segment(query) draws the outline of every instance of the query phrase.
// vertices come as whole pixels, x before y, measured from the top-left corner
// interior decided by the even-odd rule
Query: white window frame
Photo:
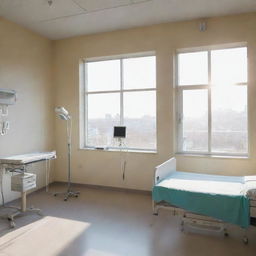
[[[215,86],[211,81],[211,51],[213,50],[230,49],[234,48],[247,47],[247,62],[248,64],[248,48],[247,43],[243,42],[241,43],[236,43],[225,45],[209,46],[192,48],[180,49],[176,50],[175,63],[175,93],[176,123],[176,154],[193,155],[211,156],[244,157],[248,157],[250,153],[250,144],[249,146],[250,138],[249,113],[248,110],[249,106],[248,87],[249,82],[248,78],[246,83],[233,83],[234,86],[247,86],[247,142],[247,153],[234,153],[212,152],[211,147],[212,126],[212,122],[211,99],[211,88]],[[184,151],[182,147],[183,143],[183,99],[182,95],[184,90],[195,90],[198,89],[207,89],[208,93],[208,151]],[[202,51],[207,51],[208,55],[208,84],[192,85],[183,85],[179,86],[178,67],[178,54],[187,53],[199,52]],[[249,68],[247,64],[247,73],[248,73]],[[247,74],[247,78],[249,75]]]
[[[82,59],[80,63],[80,149],[93,149],[116,150],[120,150],[120,147],[110,147],[100,148],[96,146],[91,146],[87,145],[88,128],[87,124],[88,118],[88,95],[92,94],[96,94],[119,93],[120,95],[120,126],[124,125],[124,107],[123,94],[126,92],[139,92],[154,91],[156,99],[155,98],[156,106],[156,129],[155,133],[156,149],[139,148],[127,147],[122,147],[122,150],[128,151],[141,152],[150,152],[154,153],[157,152],[157,91],[157,82],[154,88],[132,89],[124,89],[123,76],[123,61],[124,59],[140,57],[149,57],[151,56],[156,58],[156,54],[152,50],[152,52],[137,53],[133,54],[120,55],[108,57],[101,57]],[[106,61],[109,60],[120,60],[120,90],[96,91],[92,91],[88,92],[87,85],[87,63],[102,61]]]

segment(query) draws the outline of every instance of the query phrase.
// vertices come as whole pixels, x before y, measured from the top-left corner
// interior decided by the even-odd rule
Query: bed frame
[[[154,200],[152,201],[153,213],[154,215],[158,216],[159,210],[164,209],[171,211],[171,214],[181,216],[181,231],[185,231],[185,227],[188,226],[194,229],[203,231],[207,231],[223,233],[223,235],[227,237],[229,235],[227,230],[226,223],[222,221],[210,217],[189,212],[183,209],[170,204],[164,201],[156,202]],[[153,181],[153,186],[163,180],[172,173],[176,171],[176,158],[171,158],[165,162],[155,168],[155,171]],[[245,228],[244,231],[243,242],[247,245],[249,241],[247,235],[247,231]],[[252,206],[249,211],[252,213]],[[256,206],[254,210],[256,212]],[[251,217],[256,217],[255,215]]]

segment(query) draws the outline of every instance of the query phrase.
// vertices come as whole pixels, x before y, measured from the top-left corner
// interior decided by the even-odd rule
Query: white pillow
[[[247,197],[252,198],[256,200],[256,175],[252,176],[246,176],[244,177],[245,183],[245,190],[246,196],[249,196]]]

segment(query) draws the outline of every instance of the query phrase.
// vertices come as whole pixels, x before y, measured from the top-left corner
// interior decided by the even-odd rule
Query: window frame
[[[127,92],[144,92],[151,91],[155,92],[155,99],[156,107],[155,111],[156,115],[155,122],[156,127],[155,134],[155,139],[156,145],[155,149],[142,148],[130,147],[122,147],[122,150],[127,151],[155,153],[157,152],[158,145],[157,142],[157,79],[155,82],[155,87],[151,88],[133,89],[124,89],[123,72],[123,61],[124,59],[144,57],[155,57],[156,61],[156,54],[153,50],[149,52],[137,53],[104,57],[98,57],[81,59],[79,72],[80,74],[80,149],[105,150],[112,151],[120,150],[120,147],[108,146],[102,148],[100,147],[87,145],[88,137],[88,95],[104,94],[113,93],[118,93],[120,97],[120,124],[117,125],[124,125],[124,99],[123,95]],[[120,60],[120,89],[116,90],[98,91],[88,91],[87,70],[87,64],[92,62],[107,61],[109,60]],[[157,71],[156,65],[156,71]]]
[[[248,158],[250,154],[250,124],[249,105],[249,69],[248,50],[248,46],[246,42],[237,43],[229,44],[209,46],[190,48],[180,49],[176,50],[175,59],[175,72],[174,70],[175,82],[174,91],[175,97],[175,103],[174,101],[176,112],[175,110],[176,116],[175,120],[176,126],[175,130],[176,134],[175,150],[176,154],[189,155],[209,156],[232,157],[244,157]],[[239,83],[234,83],[233,86],[246,86],[247,88],[247,148],[247,153],[228,153],[222,152],[212,151],[212,105],[211,88],[214,88],[214,85],[211,80],[211,50],[217,50],[237,48],[243,48],[243,47],[247,48],[247,82]],[[203,89],[207,90],[208,94],[208,151],[187,151],[183,150],[182,140],[183,128],[182,116],[183,114],[183,91],[188,90],[195,90],[197,89]],[[208,84],[192,85],[179,85],[178,55],[184,53],[188,53],[199,52],[202,51],[206,51],[208,60]]]

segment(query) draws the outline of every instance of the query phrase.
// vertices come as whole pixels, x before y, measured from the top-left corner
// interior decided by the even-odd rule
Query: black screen
[[[126,136],[126,127],[124,126],[114,126],[114,137],[125,138]]]

